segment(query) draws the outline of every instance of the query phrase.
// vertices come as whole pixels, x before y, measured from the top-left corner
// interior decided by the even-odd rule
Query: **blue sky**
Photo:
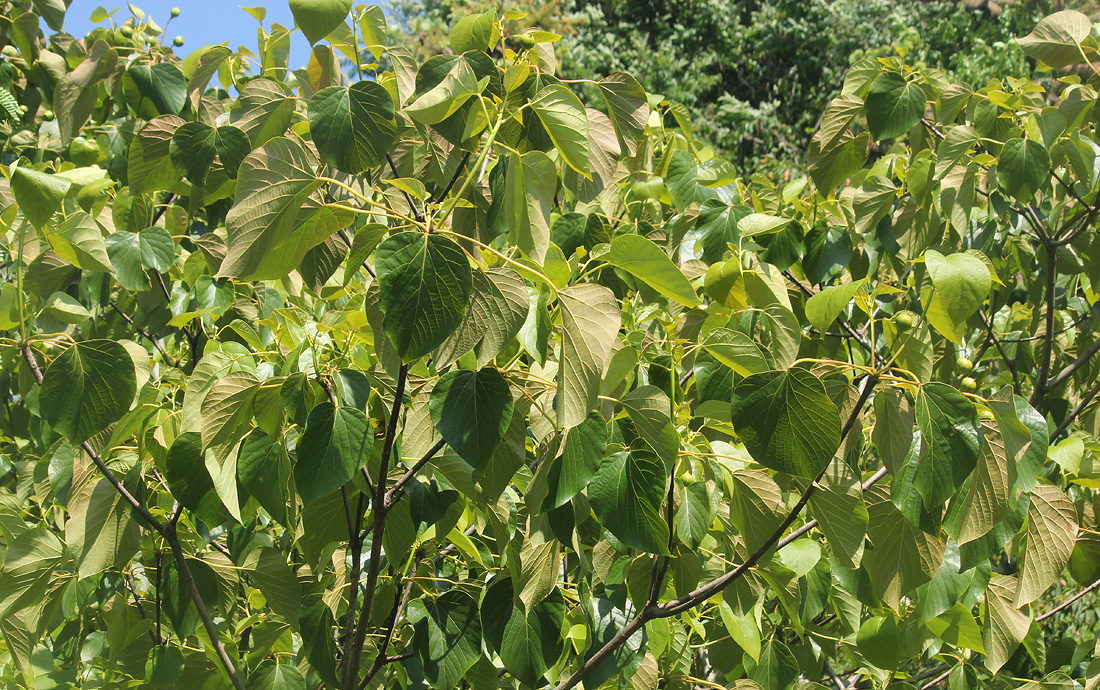
[[[186,39],[185,46],[176,52],[182,57],[202,46],[220,43],[228,40],[232,50],[242,45],[255,52],[257,47],[257,34],[258,22],[237,3],[225,0],[136,0],[133,4],[149,14],[155,22],[163,28],[168,21],[171,8],[175,6],[181,8],[181,16],[171,21],[167,28],[168,42],[173,36],[180,35]],[[88,18],[100,4],[109,11],[118,7],[118,12],[99,26],[109,25],[111,21],[120,24],[132,16],[125,2],[106,2],[102,0],[74,0],[66,13],[64,30],[76,36],[81,36],[96,26]],[[294,24],[287,0],[253,0],[242,4],[252,7],[263,5],[268,7],[264,25],[268,30],[274,22],[290,27]],[[309,44],[300,31],[292,33],[290,67],[302,67],[309,59]]]

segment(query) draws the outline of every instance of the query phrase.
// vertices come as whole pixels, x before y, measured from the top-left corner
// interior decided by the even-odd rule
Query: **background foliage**
[[[618,71],[596,81],[561,79],[563,39],[521,12],[467,14],[449,30],[444,54],[395,42],[382,10],[341,0],[290,3],[299,30],[314,44],[307,67],[290,68],[285,30],[264,24],[255,51],[206,45],[179,57],[153,17],[95,11],[101,27],[81,39],[61,33],[63,3],[42,0],[0,6],[0,133],[4,138],[0,209],[8,281],[1,287],[0,678],[8,687],[383,688],[691,688],[1100,688],[1094,592],[1100,585],[1097,300],[1100,193],[1097,33],[1089,16],[1066,9],[1043,18],[1016,42],[1037,72],[966,84],[911,52],[857,54],[809,141],[805,177],[742,176],[695,135],[693,112]]]

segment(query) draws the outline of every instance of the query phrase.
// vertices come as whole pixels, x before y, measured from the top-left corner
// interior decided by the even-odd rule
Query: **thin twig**
[[[1090,360],[1100,349],[1100,338],[1098,338],[1073,362],[1068,365],[1046,383],[1046,392],[1054,390],[1063,383]]]
[[[424,223],[424,217],[409,193],[403,189],[400,189],[410,207],[417,222]],[[401,178],[400,174],[397,169],[395,162],[391,154],[387,152],[386,157],[390,168],[395,178]]]
[[[1083,412],[1085,408],[1097,394],[1100,390],[1100,380],[1098,380],[1073,409],[1062,423],[1050,434],[1049,438],[1050,442],[1054,442],[1061,434],[1065,432],[1077,417]]]
[[[382,541],[386,520],[386,509],[385,505],[387,482],[390,460],[395,441],[408,373],[408,365],[402,364],[400,368],[385,439],[374,489],[372,508],[374,515],[374,522],[370,557],[363,601],[354,635],[348,646],[344,662],[343,686],[348,687],[356,682],[360,660],[368,626],[380,569]]]
[[[978,309],[979,313],[986,326],[989,337],[998,351],[1009,370],[1013,380],[1015,393],[1019,395],[1021,391],[1021,383],[1016,368],[1015,360],[1007,355],[1002,343],[994,331],[994,325],[987,315],[984,309]]]
[[[1071,605],[1078,600],[1100,587],[1100,580],[1097,580],[1087,587],[1063,602],[1053,609],[1039,616],[1035,619],[1036,623],[1041,622],[1053,616]]]
[[[458,165],[455,172],[446,186],[431,203],[438,203],[444,199],[453,187],[463,171],[468,161],[471,154],[471,151],[466,151],[462,159]]]
[[[445,440],[441,439],[429,449],[422,458],[415,463],[385,494],[384,504],[387,511],[392,508],[401,495],[401,492],[406,483],[412,479],[420,469],[432,459],[446,444]]]
[[[167,353],[156,339],[147,332],[136,325],[131,317],[119,308],[115,302],[111,301],[108,305],[116,312],[141,336],[150,341],[155,348],[162,356],[169,365],[178,368],[178,361],[174,361]]]
[[[138,595],[132,571],[128,570],[125,573],[125,580],[128,588],[132,595],[133,600],[140,616],[143,620],[147,618],[140,599]],[[152,628],[147,631],[151,640],[154,645],[159,644]]]

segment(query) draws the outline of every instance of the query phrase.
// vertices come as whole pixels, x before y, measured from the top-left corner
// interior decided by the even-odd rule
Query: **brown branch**
[[[395,659],[386,655],[393,638],[402,613],[406,608],[414,582],[413,578],[407,578],[402,594],[392,610],[387,622],[387,632],[378,650],[376,658],[365,677],[359,685],[356,690],[364,690],[376,674],[380,671],[383,666]],[[414,554],[413,563],[413,571],[414,575],[422,553],[418,551]]]
[[[1097,580],[1087,587],[1063,602],[1053,609],[1037,617],[1034,622],[1041,622],[1053,616],[1071,605],[1078,600],[1100,587],[1100,580]]]
[[[144,620],[147,618],[140,599],[136,590],[136,586],[132,572],[128,569],[125,574],[125,579],[127,587],[131,593],[134,603],[137,608],[140,617]],[[147,632],[153,644],[157,646],[158,642],[156,635],[151,627]]]
[[[1062,423],[1050,434],[1049,438],[1050,442],[1054,442],[1060,435],[1066,431],[1073,422],[1084,410],[1089,403],[1100,391],[1100,380],[1098,380],[1073,409]]]
[[[429,462],[446,444],[445,440],[441,439],[429,449],[422,458],[415,463],[385,494],[384,502],[385,510],[389,511],[401,496],[401,491],[407,482],[410,481],[423,466]]]
[[[1014,391],[1018,396],[1021,391],[1021,383],[1019,379],[1014,359],[1008,357],[1001,341],[995,333],[993,324],[983,309],[979,309],[979,313],[987,328],[988,335],[991,340],[1009,369],[1011,375],[1014,383]]]
[[[1098,338],[1073,362],[1060,371],[1057,375],[1050,379],[1046,385],[1046,392],[1056,389],[1061,384],[1089,361],[1100,349],[1100,338]]]
[[[408,365],[402,364],[399,371],[393,402],[375,484],[372,505],[374,520],[370,558],[363,601],[354,635],[348,646],[344,661],[344,669],[342,687],[353,687],[357,681],[359,664],[365,639],[380,569],[382,542],[386,519],[386,488],[391,454],[394,446],[408,372]]]
[[[188,565],[177,535],[173,526],[165,535],[177,564],[180,575],[201,619],[217,655],[236,690],[246,690],[244,682],[238,673],[235,664],[228,654],[218,635],[217,629],[210,614],[203,601]]]
[[[1047,256],[1046,305],[1045,341],[1035,383],[1035,387],[1029,402],[1034,407],[1042,397],[1049,390],[1048,379],[1050,371],[1053,345],[1054,316],[1055,312],[1056,270],[1056,256],[1054,248],[1048,241],[1044,239],[1044,245]]]
[[[457,180],[460,176],[468,161],[471,154],[470,151],[466,151],[455,172],[446,186],[437,196],[432,202],[437,203],[443,200],[453,187]]]
[[[202,600],[186,562],[176,531],[176,525],[181,509],[177,503],[172,516],[167,524],[160,522],[132,495],[104,463],[88,442],[84,441],[81,446],[106,479],[142,518],[148,524],[167,541],[176,559],[182,578],[211,639],[212,644],[236,690],[245,690],[245,686],[237,671],[234,663],[229,656],[217,635],[217,631]],[[42,386],[43,376],[28,342],[22,348],[23,357],[29,366],[36,382]]]

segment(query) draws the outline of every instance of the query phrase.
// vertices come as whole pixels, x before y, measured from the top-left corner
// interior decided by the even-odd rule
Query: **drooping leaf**
[[[251,144],[247,135],[240,129],[231,125],[226,125],[215,128],[199,122],[189,122],[177,128],[172,137],[170,147],[170,156],[174,164],[184,171],[193,185],[203,186],[216,158],[230,179],[236,179],[242,162],[251,151]]]
[[[351,174],[362,174],[381,164],[392,147],[397,131],[393,100],[388,91],[376,81],[360,81],[348,87],[332,86],[317,93],[309,100],[309,117],[312,136],[322,159],[342,171]]]
[[[177,436],[168,451],[166,462],[165,478],[174,498],[183,506],[194,512],[198,512],[204,499],[215,487],[205,464],[201,434],[194,432],[184,432]]]
[[[161,62],[153,65],[143,64],[134,64],[127,68],[122,80],[123,90],[129,102],[141,117],[149,119],[163,115],[179,115],[187,101],[187,85],[185,77],[178,66],[170,62]]]
[[[649,119],[649,105],[644,89],[634,77],[622,72],[615,72],[597,82],[606,104],[609,118],[613,124],[622,150],[632,157],[635,155]]]
[[[544,673],[555,664],[564,650],[561,628],[566,614],[566,602],[557,589],[527,612],[521,607],[514,606],[513,584],[510,578],[498,577],[489,584],[481,599],[481,621],[486,641],[500,656],[506,670],[522,682],[530,686],[538,686]]]
[[[997,180],[1000,187],[1023,204],[1029,202],[1050,177],[1050,157],[1045,147],[1039,142],[1032,139],[1012,138],[1001,149],[997,167]]]
[[[63,200],[71,185],[70,180],[34,170],[20,165],[11,174],[11,190],[25,217],[36,227],[40,229],[44,228],[56,211],[60,209]]]
[[[644,450],[635,449],[628,453],[620,452],[604,458],[588,489],[588,497],[602,525],[627,546],[651,553],[667,553],[669,532],[661,510],[664,500],[667,483],[665,464],[657,455]]]
[[[935,292],[928,305],[927,319],[946,337],[959,343],[961,329],[969,318],[982,306],[992,286],[992,281],[989,270],[983,261],[972,254],[961,252],[945,256],[934,250],[928,250],[925,254],[925,261]]]
[[[1061,573],[1070,558],[1078,532],[1077,515],[1074,505],[1061,490],[1051,484],[1038,484],[1032,489],[1028,513],[1026,540],[1018,586],[1014,606],[1018,608],[1034,601],[1044,593]]]
[[[556,406],[559,424],[564,428],[570,428],[583,422],[595,405],[604,371],[621,323],[621,314],[613,293],[605,287],[594,284],[577,284],[561,290],[558,295],[562,318],[562,352],[558,378],[558,398]]]
[[[270,659],[262,662],[249,676],[248,690],[306,690],[307,686],[305,677],[297,667],[289,663],[280,663]]]
[[[902,598],[919,586],[929,581],[939,568],[944,558],[945,545],[935,538],[912,526],[894,506],[886,489],[876,486],[865,493],[869,518],[868,525],[868,536],[875,549],[864,552],[862,564],[867,570],[872,586],[887,605],[898,612]]]
[[[1025,54],[1054,68],[1060,68],[1086,60],[1081,45],[1090,34],[1092,27],[1092,22],[1087,15],[1075,10],[1063,10],[1050,15],[1040,20],[1033,31],[1026,36],[1017,39],[1018,44]]]
[[[690,308],[700,304],[695,290],[681,271],[672,263],[667,254],[649,239],[635,234],[623,234],[613,240],[608,257],[609,263],[632,274],[662,294]]]
[[[44,417],[58,433],[62,434],[70,443],[79,444],[119,420],[132,405],[136,391],[136,375],[132,358],[123,345],[110,340],[88,340],[76,343],[60,354],[45,370],[39,398],[40,407]]]
[[[918,389],[914,409],[917,425],[922,435],[921,450],[912,484],[921,497],[926,508],[930,511],[936,510],[957,491],[976,466],[981,448],[981,433],[973,403],[951,386],[941,383],[930,383]]]
[[[734,389],[732,416],[734,427],[755,461],[771,469],[813,479],[826,467],[839,446],[841,425],[837,407],[829,397],[821,381],[807,370],[797,367],[784,372],[769,372],[746,377]]]
[[[548,84],[538,91],[528,104],[542,123],[558,151],[569,166],[583,175],[590,176],[589,124],[584,106],[576,95],[562,84]]]
[[[918,124],[925,111],[926,99],[924,92],[916,82],[909,82],[900,73],[892,71],[884,71],[872,84],[866,99],[865,113],[871,134],[877,139],[890,139],[903,135]]]
[[[381,308],[385,316],[383,329],[404,361],[411,362],[432,351],[454,332],[461,322],[472,287],[472,273],[465,253],[454,241],[440,235],[411,232],[403,232],[391,236],[380,245],[376,253]]]
[[[65,540],[76,561],[80,577],[90,577],[109,569],[123,567],[141,546],[141,529],[131,512],[131,507],[111,483],[101,476],[97,468],[89,462],[74,463],[73,481],[67,506],[70,518],[65,523]]]
[[[583,422],[567,430],[563,446],[560,472],[547,500],[551,508],[557,508],[565,504],[589,485],[599,468],[607,448],[607,425],[598,412],[592,412]]]
[[[295,485],[304,503],[308,504],[338,489],[350,481],[354,473],[366,464],[374,443],[373,431],[370,422],[362,411],[346,407],[334,407],[330,402],[322,401],[310,412],[306,426],[298,446],[294,474]]]
[[[289,524],[293,500],[293,471],[289,457],[282,444],[259,429],[253,429],[243,441],[237,461],[238,478],[243,489],[251,496],[276,520],[283,524]]]
[[[1015,577],[997,574],[992,576],[986,591],[986,610],[987,626],[984,637],[984,644],[986,651],[986,667],[994,674],[1007,663],[1026,636],[1030,627],[1031,621],[1029,616],[1015,606],[1015,602],[1018,582]]]
[[[496,368],[486,367],[478,371],[458,370],[443,375],[433,388],[429,404],[433,423],[450,446],[475,469],[484,469],[508,428],[513,412],[513,402],[509,384]]]
[[[471,666],[481,657],[482,623],[476,599],[466,588],[455,588],[447,591],[437,598],[416,599],[409,604],[408,617],[414,628],[413,648],[423,665],[425,676],[435,689],[452,690],[460,683]]]
[[[234,206],[226,216],[226,254],[217,275],[256,280],[281,278],[297,267],[308,250],[323,241],[337,229],[332,214],[319,207],[319,202],[310,196],[321,186],[314,173],[315,158],[298,143],[288,138],[276,138],[249,154],[241,165]]]
[[[353,5],[353,0],[289,0],[289,5],[296,24],[301,29],[309,42],[313,45],[327,36],[340,25],[344,22]]]

